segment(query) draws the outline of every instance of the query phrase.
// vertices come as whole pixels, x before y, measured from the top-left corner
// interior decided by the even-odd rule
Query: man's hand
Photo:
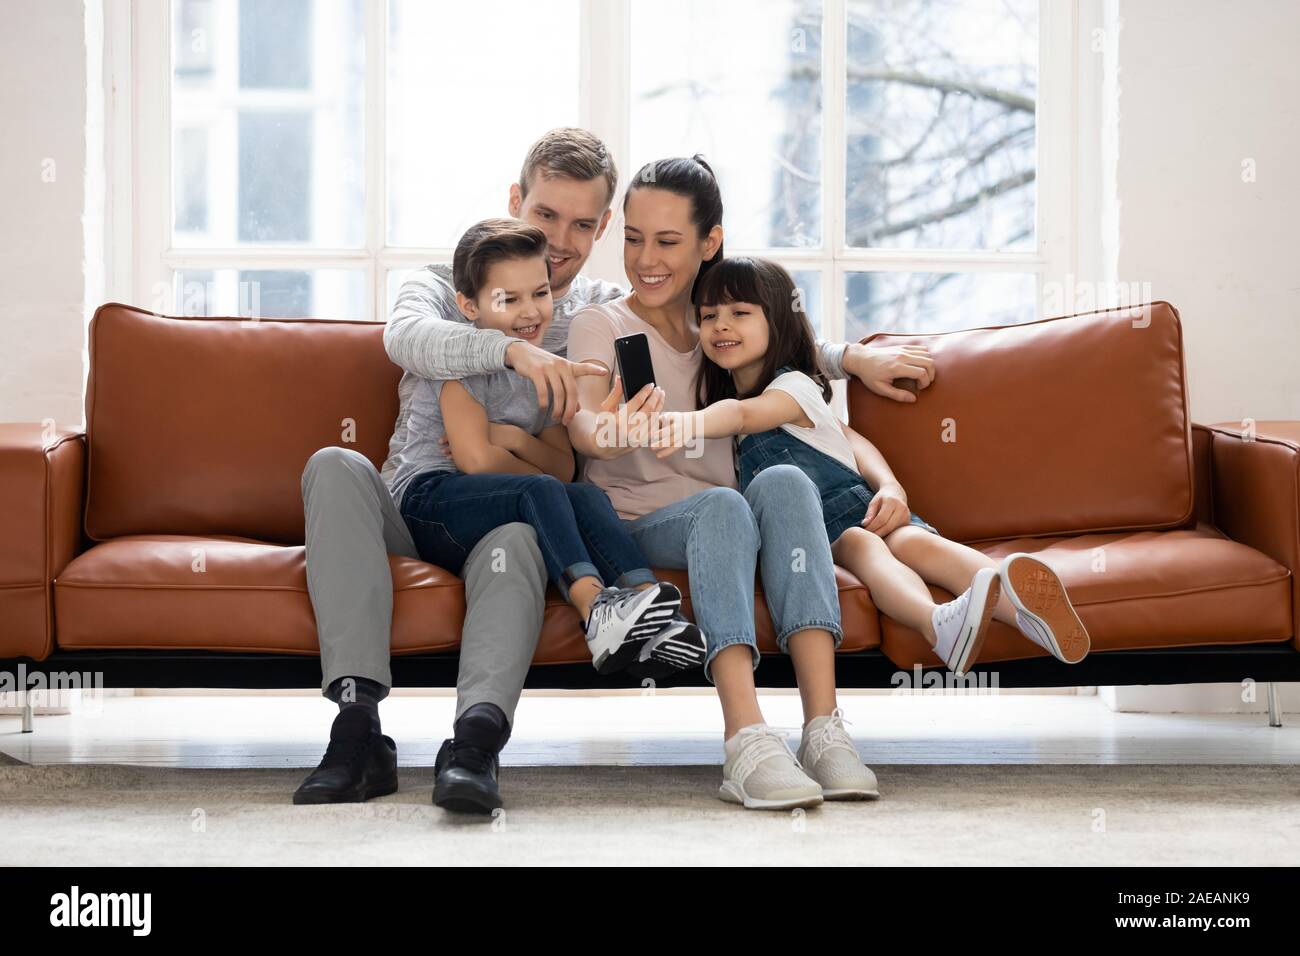
[[[914,402],[918,399],[915,393],[894,386],[893,381],[901,378],[915,381],[918,391],[929,386],[935,378],[935,364],[927,347],[918,345],[886,346],[868,346],[857,343],[848,345],[842,363],[846,373],[859,379],[871,392],[905,403]]]
[[[555,418],[562,424],[568,425],[580,407],[576,379],[588,375],[607,375],[607,370],[600,365],[589,363],[575,363],[521,340],[512,344],[506,350],[506,366],[532,381],[537,392],[539,407],[545,408],[549,405]]]
[[[870,502],[861,526],[881,537],[910,522],[910,511],[905,493],[901,485],[896,482],[883,485],[877,490]]]

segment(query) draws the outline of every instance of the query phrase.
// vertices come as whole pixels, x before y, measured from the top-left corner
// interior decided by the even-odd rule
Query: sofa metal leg
[[[20,692],[22,700],[21,733],[33,733],[33,709],[30,692],[24,690]]]
[[[1282,727],[1276,682],[1268,682],[1267,687],[1267,695],[1269,722],[1270,727]]]

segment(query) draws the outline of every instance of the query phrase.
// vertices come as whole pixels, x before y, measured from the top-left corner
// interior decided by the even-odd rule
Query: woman
[[[641,391],[617,414],[625,428],[614,428],[622,383],[593,376],[579,381],[581,408],[569,427],[573,447],[585,456],[584,477],[603,488],[653,566],[688,569],[696,621],[709,642],[705,674],[715,684],[724,713],[724,778],[719,796],[750,808],[782,809],[816,805],[825,798],[860,799],[878,796],[875,776],[861,763],[836,703],[834,653],[842,637],[835,573],[815,484],[795,466],[779,465],[763,470],[742,494],[737,490],[731,440],[703,440],[689,452],[661,460],[650,447],[646,421],[661,410],[690,411],[698,408],[694,381],[702,359],[692,294],[700,273],[723,259],[722,200],[716,179],[706,162],[698,157],[659,160],[637,173],[624,198],[624,268],[633,291],[623,298],[579,312],[570,329],[568,359],[615,369],[614,339],[643,332],[649,341],[657,382]],[[754,580],[758,568],[781,650],[792,657],[806,719],[797,760],[782,736],[765,725],[752,674],[759,660],[754,627]]]

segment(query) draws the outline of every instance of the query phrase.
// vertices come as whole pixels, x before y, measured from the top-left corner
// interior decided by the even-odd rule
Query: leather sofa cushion
[[[61,649],[178,649],[303,654],[318,654],[315,620],[306,585],[304,548],[229,536],[137,535],[101,543],[74,559],[54,583],[58,642]],[[389,556],[395,591],[391,649],[394,654],[433,653],[457,649],[465,612],[462,580],[442,569],[415,559]],[[591,661],[575,612],[552,587],[548,593],[542,637],[534,660],[539,663],[570,663]],[[879,617],[865,588],[849,572],[837,569],[846,638],[840,650],[846,652],[880,646]],[[761,651],[776,652],[773,628],[761,595],[755,611]],[[665,571],[661,574],[688,592],[685,572]],[[692,612],[688,598],[683,610]]]
[[[865,340],[877,346],[926,344],[937,362],[936,379],[913,403],[900,403],[872,394],[855,381],[849,388],[850,423],[879,448],[908,492],[910,506],[948,538],[968,542],[1012,537],[1177,527],[1193,516],[1193,463],[1179,317],[1172,305],[1157,301],[1136,317],[1126,310],[1101,312],[1016,325],[924,335],[878,334]]]
[[[139,535],[120,538],[94,546],[73,560],[55,582],[57,641],[60,649],[179,649],[318,654],[315,620],[307,589],[304,548],[227,536]],[[459,577],[415,559],[389,556],[394,585],[394,614],[391,644],[394,653],[448,651],[458,646],[464,611],[463,587]]]
[[[88,536],[97,541],[133,534],[237,535],[280,543],[302,543],[304,526],[300,481],[305,462],[318,448],[333,444],[357,449],[379,467],[385,459],[398,408],[397,385],[401,373],[383,351],[381,323],[286,320],[167,318],[116,303],[99,308],[89,328],[90,372],[87,388],[88,471],[85,525]]]
[[[1160,532],[1145,531],[999,541],[981,546],[983,552],[998,559],[1018,550],[1039,555],[1057,571],[1091,637],[1093,653],[1129,649],[1285,641],[1291,637],[1290,571],[1257,550],[1230,540],[1207,524],[1195,528]],[[882,650],[899,667],[938,665],[938,659],[920,634],[882,615]],[[994,620],[979,659],[985,663],[1046,655],[1013,627]],[[935,600],[950,600],[952,595],[932,585]]]

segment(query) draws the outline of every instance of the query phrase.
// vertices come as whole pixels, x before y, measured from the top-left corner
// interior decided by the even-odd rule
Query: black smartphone
[[[617,338],[614,343],[619,374],[623,384],[625,401],[629,400],[648,384],[655,383],[655,377],[647,337],[643,332]]]

